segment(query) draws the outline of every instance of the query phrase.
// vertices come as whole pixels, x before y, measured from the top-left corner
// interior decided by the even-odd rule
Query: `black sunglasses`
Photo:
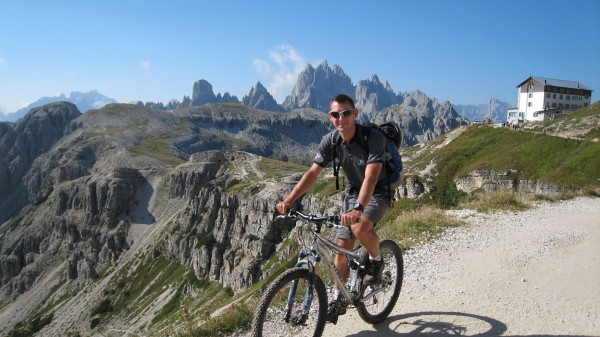
[[[347,117],[351,115],[355,110],[356,109],[349,109],[339,112],[335,111],[331,111],[330,110],[329,115],[335,119],[337,119],[342,115],[343,117]]]

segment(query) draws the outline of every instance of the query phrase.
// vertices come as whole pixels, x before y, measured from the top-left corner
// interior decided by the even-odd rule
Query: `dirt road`
[[[376,326],[365,324],[354,310],[341,317],[337,325],[327,324],[323,337],[351,336],[355,337],[440,336],[600,336],[600,198],[578,198],[572,200],[553,203],[544,202],[525,212],[498,213],[483,215],[465,211],[455,212],[472,225],[449,231],[438,240],[405,253],[405,277],[399,302],[388,320]]]

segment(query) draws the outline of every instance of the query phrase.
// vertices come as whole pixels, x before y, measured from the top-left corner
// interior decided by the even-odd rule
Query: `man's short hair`
[[[354,109],[355,109],[355,105],[353,99],[349,96],[345,94],[339,94],[336,96],[331,100],[330,104],[334,102],[340,103],[342,104],[346,103],[350,103],[351,107]]]

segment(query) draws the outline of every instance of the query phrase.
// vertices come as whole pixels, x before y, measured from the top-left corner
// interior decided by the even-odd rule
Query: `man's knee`
[[[355,236],[360,240],[367,236],[374,231],[374,227],[370,220],[366,219],[361,219],[361,222],[355,225],[354,225],[352,229]]]

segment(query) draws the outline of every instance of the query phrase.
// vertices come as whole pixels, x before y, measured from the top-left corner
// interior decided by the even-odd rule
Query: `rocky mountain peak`
[[[226,92],[225,94],[221,95],[220,93],[217,95],[214,94],[212,85],[207,81],[202,79],[194,83],[193,88],[192,97],[189,105],[196,106],[200,106],[209,103],[240,103],[236,96],[233,96]],[[187,106],[186,105],[182,103],[183,106]],[[185,97],[184,100],[185,103]]]
[[[242,103],[247,106],[259,109],[270,111],[281,112],[285,111],[285,109],[277,103],[273,97],[263,85],[259,81],[256,86],[251,89],[249,94],[242,99]]]
[[[358,82],[355,91],[356,106],[365,114],[372,114],[399,102],[399,101],[396,95],[393,91],[390,85],[386,81],[386,85],[381,83],[377,75],[372,75],[371,79],[367,80],[362,80]]]
[[[353,96],[355,89],[349,76],[345,74],[341,67],[335,65],[333,69],[328,66],[327,61],[323,61],[320,65],[314,68],[309,64],[304,71],[299,74],[298,79],[291,95],[287,97],[282,105],[286,110],[290,110],[300,108],[312,108],[328,112],[331,98],[338,94],[343,93]]]
[[[58,96],[50,97],[43,97],[25,107],[15,112],[6,115],[0,114],[0,120],[15,122],[23,117],[34,108],[40,107],[50,103],[66,101],[75,104],[80,112],[84,113],[89,110],[101,108],[107,104],[116,103],[117,101],[101,94],[95,90],[88,92],[79,92],[77,91],[71,92],[69,96],[62,94]]]
[[[13,129],[8,129],[0,139],[0,148],[2,155],[0,159],[0,207],[1,219],[9,215],[8,209],[16,209],[14,203],[21,197],[13,192],[22,188],[22,180],[38,156],[48,151],[58,141],[66,135],[68,125],[81,114],[75,105],[69,102],[55,102],[31,110],[27,115],[16,123]],[[5,198],[12,193],[12,198]]]
[[[194,83],[193,88],[191,104],[195,106],[199,106],[208,103],[215,103],[217,99],[213,91],[212,85],[207,81],[202,79]]]

